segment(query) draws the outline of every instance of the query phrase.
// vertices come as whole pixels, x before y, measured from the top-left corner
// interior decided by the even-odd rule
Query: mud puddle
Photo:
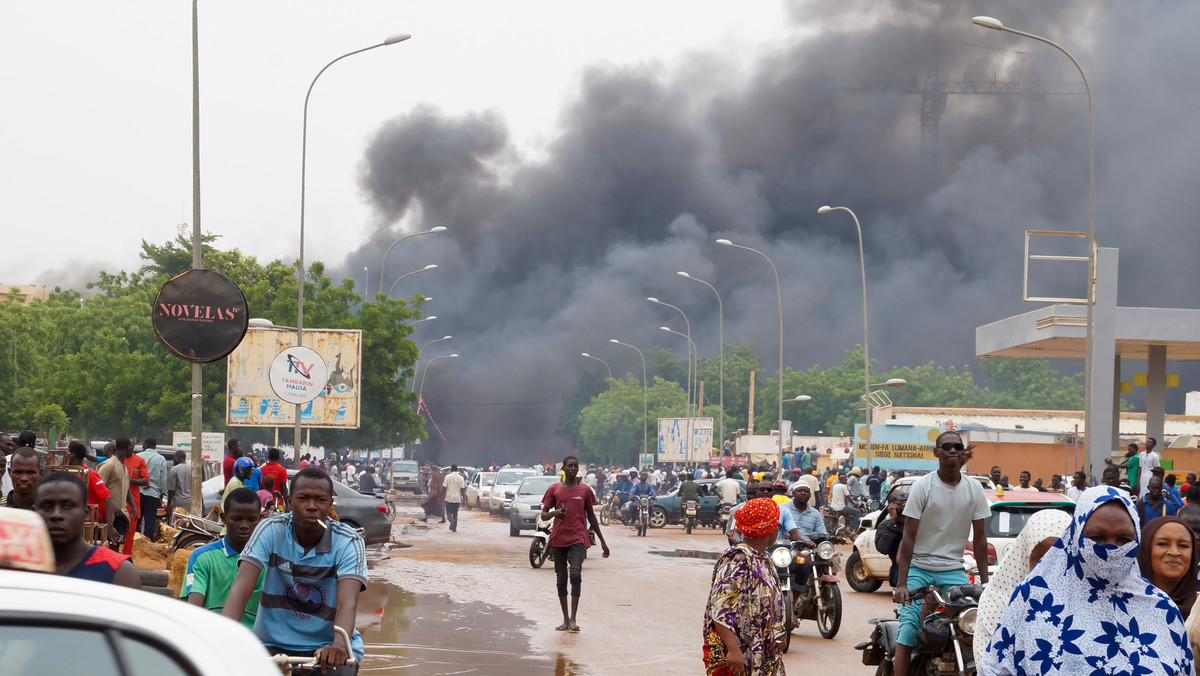
[[[722,552],[716,552],[693,550],[676,549],[674,550],[651,550],[647,553],[658,556],[669,557],[714,560],[720,559]]]
[[[366,647],[366,655],[359,674],[417,674],[432,676],[445,676],[465,674],[486,674],[498,676],[581,676],[583,671],[560,654],[552,658],[533,655],[524,630],[534,624],[519,616],[482,602],[459,604],[442,595],[415,594],[383,581],[371,581],[359,598],[357,623]]]

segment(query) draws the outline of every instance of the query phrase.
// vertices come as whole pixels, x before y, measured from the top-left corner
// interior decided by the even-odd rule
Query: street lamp
[[[423,371],[420,386],[418,389],[418,398],[420,401],[423,391],[423,386],[429,370],[433,363],[439,359],[446,358],[458,358],[460,354],[454,353],[447,355],[441,355],[433,357],[426,365]]]
[[[1093,106],[1090,88],[1085,71],[1069,51],[1055,42],[1037,35],[1006,27],[997,19],[985,15],[972,18],[972,23],[985,28],[1010,33],[1050,45],[1065,55],[1076,67],[1082,78],[1087,96],[1088,117],[1089,169],[1088,273],[1086,304],[1085,367],[1085,448],[1087,452],[1087,465],[1084,470],[1090,472],[1092,443],[1094,429],[1092,423],[1092,369],[1094,353],[1094,310],[1096,279],[1096,247],[1094,234],[1095,214],[1095,172],[1093,130]],[[1102,446],[1108,449],[1111,440]],[[1102,433],[1107,436],[1110,432],[1106,431]]]
[[[608,378],[612,379],[612,375],[611,368],[605,360],[593,356],[588,353],[584,352],[580,356],[598,361],[603,364],[604,364],[608,372]]]
[[[719,311],[719,394],[720,420],[720,443],[723,444],[725,439],[723,395],[723,380],[724,376],[723,357],[724,346],[723,333],[723,306],[721,297],[719,293],[712,284],[695,277],[684,271],[678,271],[677,275],[703,284],[713,291],[717,298]]]
[[[799,395],[796,397],[787,401],[796,402],[806,402],[811,400],[811,396],[807,395]]]
[[[422,352],[431,344],[443,341],[451,340],[452,336],[448,335],[441,338],[432,340],[427,342],[420,348],[420,352]]]
[[[645,361],[643,353],[637,347],[627,343],[624,343],[615,338],[610,340],[610,343],[621,345],[634,349],[638,353],[642,363],[643,377],[643,405],[644,409],[643,418],[643,455],[648,452],[648,435],[647,426],[648,422],[647,409],[647,396],[646,373]],[[640,465],[640,457],[639,462],[634,464]]]
[[[386,250],[381,260],[380,273],[380,279],[379,286],[381,290],[383,288],[386,259],[392,248],[401,242],[409,238],[423,235],[439,233],[446,231],[446,227],[442,226],[435,226],[429,230],[421,232],[408,234],[401,237],[394,241]]]
[[[688,358],[687,362],[688,366],[687,379],[687,400],[686,415],[688,419],[688,425],[687,429],[689,449],[689,457],[693,443],[693,419],[692,410],[693,391],[694,391],[692,379],[693,370],[692,365],[692,357],[694,345],[690,338],[690,322],[686,314],[678,307],[668,303],[663,302],[656,298],[649,296],[646,300],[651,303],[669,307],[677,311],[684,318],[688,343]]]
[[[776,286],[779,317],[779,402],[778,420],[780,443],[780,453],[782,456],[784,445],[784,438],[782,421],[783,415],[783,342],[783,320],[782,299],[778,273],[774,264],[768,256],[762,252],[752,248],[736,244],[727,239],[717,239],[715,243],[719,245],[732,247],[749,251],[757,254],[768,262],[774,274]]]
[[[431,316],[416,320],[410,323],[410,326],[414,326],[417,324],[424,322],[435,320],[437,319],[437,315],[431,315]]]
[[[434,343],[440,342],[453,339],[448,335],[441,338],[428,341],[428,342],[421,346],[420,351],[419,349],[417,360],[420,361],[420,356],[428,346]],[[415,387],[417,383],[416,372],[419,368],[419,365],[414,370],[414,380],[410,388],[410,392],[415,391]]]
[[[850,214],[854,222],[858,236],[860,255],[860,266],[862,274],[862,298],[864,337],[863,341],[864,359],[864,400],[868,402],[865,408],[866,414],[866,438],[867,464],[869,468],[872,464],[873,454],[870,437],[870,427],[871,423],[869,399],[870,393],[870,375],[869,344],[867,302],[867,285],[865,269],[865,257],[861,227],[856,215],[852,210],[846,207],[831,207],[826,205],[819,208],[817,213],[823,215],[839,210],[844,211]]]
[[[688,456],[687,461],[693,461],[692,455],[694,450],[694,444],[693,419],[689,413],[688,422]],[[685,334],[673,330],[665,326],[659,326],[660,330],[686,338],[689,346],[689,353],[697,348],[691,338]],[[689,405],[690,408],[690,400]]]
[[[389,46],[410,39],[410,34],[397,34],[386,38],[383,42],[343,54],[326,64],[313,79],[306,94],[303,111],[302,145],[301,200],[300,206],[299,253],[297,264],[298,294],[297,321],[297,346],[302,346],[303,340],[304,283],[305,277],[304,254],[306,173],[307,129],[308,106],[312,91],[319,78],[330,66],[347,57],[385,46]],[[295,404],[294,448],[299,452],[301,439],[301,404]]]
[[[405,278],[412,275],[427,271],[432,271],[438,269],[437,264],[429,264],[422,268],[404,274],[397,278],[390,287],[387,295],[390,296],[399,282]]]

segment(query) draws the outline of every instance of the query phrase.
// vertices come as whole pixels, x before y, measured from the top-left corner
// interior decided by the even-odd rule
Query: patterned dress
[[[713,625],[718,624],[731,630],[739,639],[740,647],[748,662],[748,673],[758,676],[781,676],[785,674],[782,658],[783,639],[785,635],[783,597],[773,565],[764,553],[757,552],[740,542],[726,551],[716,563],[704,623],[705,646],[704,651],[707,674],[717,676],[729,673],[723,663],[724,649]]]

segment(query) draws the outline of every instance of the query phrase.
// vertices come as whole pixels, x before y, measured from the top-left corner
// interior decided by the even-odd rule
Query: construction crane
[[[938,126],[946,108],[948,95],[1015,95],[1025,99],[1043,99],[1047,96],[1060,95],[1084,95],[1086,91],[1083,83],[1001,82],[994,79],[990,81],[942,81],[935,66],[923,80],[915,76],[903,81],[860,79],[847,80],[830,77],[817,78],[809,87],[810,102],[831,105],[834,95],[840,92],[909,94],[921,96],[920,126],[921,130],[920,181],[921,195],[927,194],[938,179]]]

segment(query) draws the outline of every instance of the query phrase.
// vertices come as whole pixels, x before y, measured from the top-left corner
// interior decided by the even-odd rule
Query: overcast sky
[[[384,121],[424,103],[452,114],[494,110],[505,121],[514,144],[533,158],[560,132],[557,123],[564,101],[577,90],[583,68],[590,65],[685,64],[692,52],[719,49],[733,61],[751,59],[798,30],[785,23],[782,2],[757,2],[750,6],[716,2],[409,2],[356,0],[352,2],[201,0],[199,18],[202,119],[202,227],[222,237],[217,246],[238,247],[264,260],[297,255],[303,102],[309,82],[330,59],[400,32],[412,33],[412,40],[340,61],[321,77],[310,102],[308,167],[307,254],[335,265],[375,227],[376,218],[359,192],[358,171],[368,139]],[[191,3],[184,1],[68,1],[8,3],[0,7],[0,75],[4,104],[0,108],[0,216],[7,251],[21,251],[28,265],[4,273],[0,283],[79,284],[100,269],[134,268],[140,239],[163,242],[192,220]]]

